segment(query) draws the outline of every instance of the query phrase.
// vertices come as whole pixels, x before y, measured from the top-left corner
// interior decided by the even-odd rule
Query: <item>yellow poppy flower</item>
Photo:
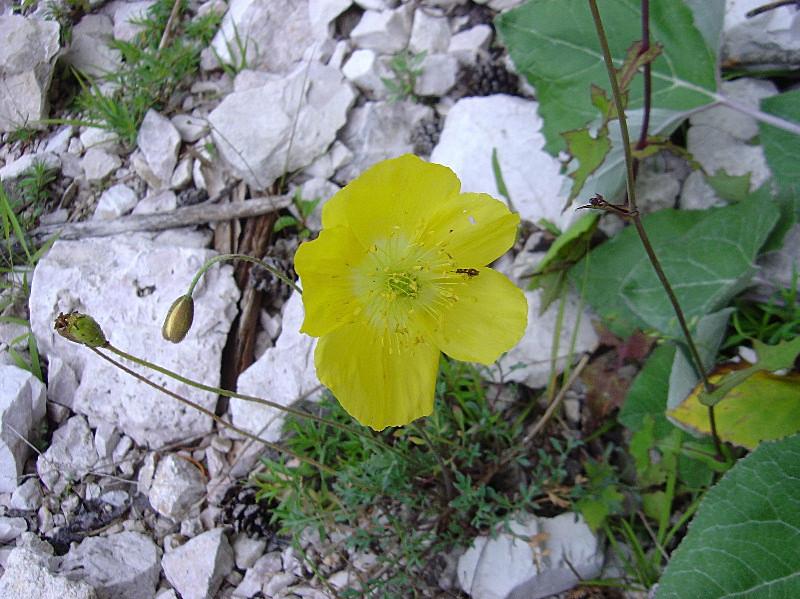
[[[295,255],[295,268],[302,281],[305,318],[301,331],[320,338],[315,353],[316,374],[354,418],[376,430],[406,424],[432,412],[440,352],[460,360],[489,364],[515,345],[525,331],[528,307],[523,292],[501,274],[485,266],[511,248],[519,220],[503,203],[485,194],[460,193],[460,181],[449,168],[426,162],[411,154],[376,164],[332,197],[322,210],[322,230],[317,239],[302,244]]]

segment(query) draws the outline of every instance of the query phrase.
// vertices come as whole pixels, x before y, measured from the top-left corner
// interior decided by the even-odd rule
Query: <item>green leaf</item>
[[[566,142],[568,152],[579,161],[579,167],[568,174],[574,180],[568,199],[568,205],[581,192],[588,177],[600,167],[612,147],[606,127],[598,132],[596,137],[592,137],[587,129],[580,129],[566,132],[562,134]]]
[[[798,169],[798,158],[800,158],[800,136],[764,123],[760,123],[760,137],[767,162],[781,188],[800,192],[800,169]],[[794,90],[761,100],[761,107],[764,111],[796,123],[800,125],[800,90]]]
[[[276,233],[286,228],[298,225],[299,224],[296,218],[289,215],[285,215],[278,218],[275,222],[272,230]]]
[[[743,201],[750,193],[750,184],[751,172],[740,176],[728,175],[725,171],[719,170],[712,175],[705,175],[706,181],[722,199],[734,202]]]
[[[736,464],[704,498],[686,536],[669,561],[656,592],[656,599],[683,599],[689,597],[712,599],[727,597],[751,598],[800,596],[800,544],[797,539],[800,525],[800,434],[779,441],[764,443],[750,455]]]
[[[512,203],[502,172],[499,162],[497,151],[497,148],[493,148],[492,151],[491,163],[496,186],[500,195],[506,200],[511,210]]]
[[[676,349],[673,344],[664,344],[657,347],[651,354],[644,366],[633,381],[617,420],[629,429],[635,432],[641,429],[646,419],[651,418],[654,423],[654,432],[657,438],[661,438],[674,428],[664,415],[666,407],[670,373]]]
[[[735,295],[747,286],[755,269],[754,261],[778,218],[780,210],[773,204],[750,200],[732,206],[704,211],[660,211],[642,219],[648,236],[688,320],[699,318],[722,307]],[[626,338],[636,329],[654,329],[668,336],[680,335],[673,309],[633,227],[628,227],[618,235],[589,254],[589,273],[586,284],[586,299],[606,321],[613,333]],[[580,262],[569,274],[573,285],[580,285],[583,279]]]
[[[579,129],[596,119],[598,113],[591,100],[590,85],[594,84],[608,92],[610,87],[591,14],[584,0],[537,0],[497,16],[496,26],[518,70],[536,88],[547,141],[546,149],[554,154],[566,147],[561,132]],[[674,119],[664,113],[685,112],[713,102],[716,89],[716,47],[706,42],[714,36],[695,27],[693,12],[682,1],[651,3],[651,36],[653,44],[661,44],[663,52],[652,64],[654,119],[652,133],[659,133],[658,123]],[[631,43],[641,38],[639,0],[606,0],[599,6],[616,68],[622,66]],[[629,106],[634,109],[642,105],[641,75],[636,75],[630,88]],[[698,12],[708,14],[713,9],[696,6]],[[717,1],[707,3],[716,10]]]

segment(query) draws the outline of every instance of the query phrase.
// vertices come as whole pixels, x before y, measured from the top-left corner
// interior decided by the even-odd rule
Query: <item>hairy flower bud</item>
[[[68,314],[60,313],[55,322],[54,327],[57,332],[63,337],[71,341],[93,348],[106,346],[108,342],[100,326],[91,316],[74,311]]]
[[[175,343],[179,343],[184,339],[191,327],[193,322],[194,308],[194,303],[191,295],[183,295],[176,299],[171,306],[164,321],[162,328],[162,335],[164,339]]]

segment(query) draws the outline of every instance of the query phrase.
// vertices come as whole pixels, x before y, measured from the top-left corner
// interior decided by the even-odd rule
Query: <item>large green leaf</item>
[[[656,348],[649,357],[643,368],[637,375],[628,391],[622,408],[617,419],[625,426],[632,431],[639,431],[649,417],[654,424],[654,433],[657,438],[662,438],[672,431],[674,427],[666,418],[664,413],[667,405],[670,373],[675,355],[675,346],[671,344],[663,344]]]
[[[672,555],[661,579],[656,594],[656,599],[689,598],[716,599],[726,597],[753,598],[800,598],[800,434],[776,442],[763,443],[753,453],[736,464],[705,497],[682,543]]]
[[[722,307],[737,293],[747,286],[755,269],[754,261],[779,216],[779,209],[773,204],[760,203],[751,199],[735,205],[706,211],[660,211],[644,218],[644,227],[687,318],[690,322]],[[626,337],[636,329],[654,329],[670,337],[680,336],[674,311],[633,227],[628,227],[617,236],[589,254],[589,273],[586,281],[585,298],[604,319],[615,334]],[[584,279],[580,262],[571,272],[571,282],[580,286]]]
[[[800,136],[761,122],[760,128],[765,157],[779,185],[784,189],[800,193],[800,170],[798,166],[800,159]],[[764,111],[794,122],[800,124],[800,89],[767,98],[761,101],[761,106]]]
[[[585,0],[535,0],[499,16],[496,25],[517,68],[536,87],[548,150],[554,153],[566,148],[561,132],[582,128],[600,115],[590,100],[590,85],[595,84],[610,93],[608,78],[591,15]],[[680,0],[673,1],[651,3],[651,40],[663,46],[662,54],[652,63],[654,123],[650,133],[658,134],[658,123],[675,121],[673,112],[682,113],[716,101],[716,47],[709,46],[719,37],[715,31],[719,0],[694,5],[702,31],[697,28],[692,10]],[[630,46],[641,37],[639,0],[605,0],[599,5],[615,65],[620,68]],[[629,107],[634,110],[642,105],[641,75],[637,75],[630,88]]]

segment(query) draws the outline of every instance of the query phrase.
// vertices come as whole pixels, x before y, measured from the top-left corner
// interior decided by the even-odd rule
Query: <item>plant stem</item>
[[[243,254],[223,254],[214,257],[208,260],[195,275],[190,284],[187,295],[191,296],[202,275],[213,265],[220,262],[232,260],[239,260],[256,264],[267,270],[276,277],[291,287],[302,295],[302,289],[293,281],[274,267],[261,260],[251,256]]]
[[[153,370],[178,381],[201,390],[221,395],[225,397],[239,399],[267,406],[295,416],[311,420],[364,438],[386,450],[401,455],[397,449],[386,444],[381,440],[366,432],[326,418],[301,410],[287,406],[259,397],[239,393],[220,388],[207,385],[186,377],[159,365],[123,351],[109,343],[105,348],[119,356],[143,367]]]
[[[622,98],[608,42],[597,5],[596,0],[588,0],[604,59],[619,120],[626,167],[627,200],[625,212],[632,220],[650,261],[671,303],[686,341],[696,372],[702,380],[706,393],[710,393],[714,388],[707,376],[706,371],[685,319],[682,309],[646,233],[636,204],[635,191],[635,179],[632,154]],[[721,445],[717,432],[713,405],[709,409],[709,420],[711,432],[718,458],[722,457]]]
[[[647,145],[647,141],[652,99],[652,87],[651,64],[648,60],[643,67],[643,83],[644,87],[643,112],[643,120],[639,138],[636,147],[637,150],[643,150]],[[644,54],[649,50],[650,46],[649,9],[649,0],[641,0],[641,11],[642,39],[641,43],[640,54]]]
[[[284,453],[298,460],[306,463],[330,475],[337,475],[336,471],[313,459],[296,453],[288,449],[268,441],[256,435],[238,427],[224,420],[213,412],[194,402],[150,380],[103,353],[99,348],[90,347],[90,349],[103,359],[140,381],[190,407],[208,416],[221,425],[278,452]],[[109,345],[105,348],[114,351]]]

